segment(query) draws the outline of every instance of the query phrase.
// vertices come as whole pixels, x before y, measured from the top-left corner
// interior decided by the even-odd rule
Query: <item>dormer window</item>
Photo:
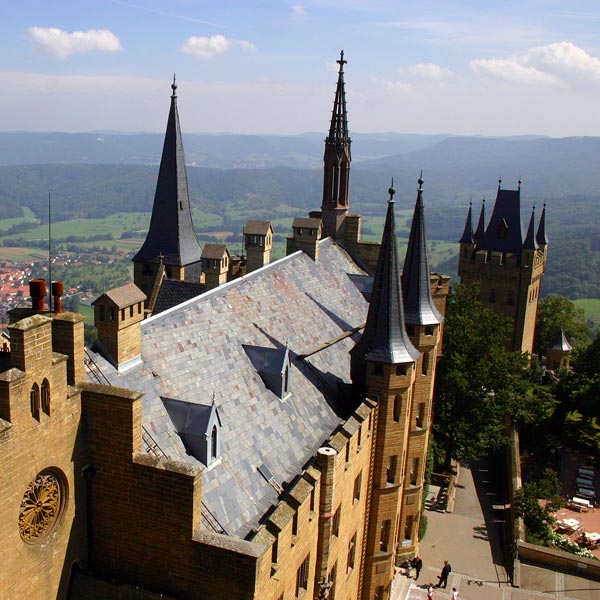
[[[285,400],[291,393],[290,385],[291,377],[291,360],[288,348],[272,348],[256,346],[249,346],[243,345],[244,349],[247,355],[266,387],[278,396],[281,400]]]
[[[508,229],[508,225],[505,219],[502,219],[502,221],[499,226],[498,229],[498,236],[500,239],[504,239],[507,237]]]
[[[221,455],[221,440],[220,435],[222,426],[218,410],[214,401],[212,405],[199,404],[170,398],[161,398],[166,410],[177,433],[180,437],[187,452],[206,466],[211,466]]]

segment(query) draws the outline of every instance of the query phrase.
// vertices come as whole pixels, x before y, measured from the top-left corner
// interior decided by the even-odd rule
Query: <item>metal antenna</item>
[[[52,270],[51,247],[51,193],[49,189],[48,196],[48,264],[49,286],[49,309],[51,315],[52,313]]]

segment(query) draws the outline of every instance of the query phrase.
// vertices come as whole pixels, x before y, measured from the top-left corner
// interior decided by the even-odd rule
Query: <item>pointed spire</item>
[[[459,241],[459,243],[473,244],[474,240],[472,224],[472,202],[469,203],[469,208],[466,221],[464,230],[462,236]]]
[[[330,237],[337,239],[343,237],[343,223],[349,209],[349,180],[351,160],[351,140],[349,136],[346,106],[344,75],[343,67],[346,62],[343,49],[340,54],[338,78],[331,120],[328,137],[325,139],[323,192],[321,208],[321,217],[323,224],[323,237]]]
[[[479,242],[483,238],[485,231],[485,197],[482,200],[482,205],[480,214],[478,224],[476,231],[474,235],[474,241]]]
[[[390,196],[376,271],[366,324],[361,338],[351,352],[352,364],[352,378],[355,382],[364,380],[366,361],[370,361],[388,364],[398,364],[414,362],[419,356],[419,352],[412,344],[406,332],[405,327],[397,245],[394,209],[393,188],[390,188]]]
[[[538,247],[535,236],[535,205],[532,210],[532,213],[530,221],[525,240],[523,244],[524,249],[532,250],[536,250]]]
[[[424,218],[424,209],[422,195],[422,186],[423,182],[421,173],[415,206],[401,281],[402,286],[405,323],[413,325],[436,325],[442,322],[443,318],[435,306],[431,293],[430,274],[428,264]],[[468,222],[471,223],[471,208],[470,206]]]
[[[549,240],[548,239],[546,233],[545,223],[546,203],[544,203],[542,213],[539,224],[536,236],[536,240],[539,246],[547,245]]]
[[[348,128],[346,104],[345,93],[344,72],[343,67],[347,62],[344,58],[344,51],[340,51],[340,59],[336,62],[339,66],[337,86],[336,91],[328,139],[329,142],[335,142],[343,145],[348,138]]]
[[[570,352],[572,349],[572,347],[568,340],[562,327],[560,330],[556,337],[551,342],[548,347],[549,349],[558,350],[566,352]]]
[[[194,230],[189,199],[184,153],[177,106],[176,84],[175,75],[171,86],[172,92],[170,109],[155,194],[150,226],[145,242],[133,259],[134,262],[151,263],[159,263],[162,255],[165,265],[182,266],[200,262],[201,250]]]

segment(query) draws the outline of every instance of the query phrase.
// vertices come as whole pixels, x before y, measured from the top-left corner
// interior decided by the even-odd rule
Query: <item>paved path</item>
[[[503,503],[503,499],[498,497],[484,463],[477,463],[472,469],[461,467],[453,514],[427,510],[428,526],[426,536],[420,546],[420,554],[424,564],[418,581],[407,581],[405,577],[398,575],[394,588],[393,600],[420,600],[426,598],[426,587],[429,582],[437,583],[444,560],[449,560],[452,570],[446,589],[435,589],[434,600],[445,600],[450,598],[452,587],[457,587],[461,600],[524,600],[529,598],[571,600],[598,600],[600,596],[600,583],[563,573],[522,564],[521,575],[521,588],[511,588],[503,563],[501,544],[502,527],[493,521],[498,520],[490,505]]]

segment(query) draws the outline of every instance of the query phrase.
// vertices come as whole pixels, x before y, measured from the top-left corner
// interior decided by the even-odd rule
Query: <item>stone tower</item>
[[[417,549],[420,516],[432,411],[432,401],[438,350],[441,345],[441,332],[443,317],[433,301],[431,289],[431,280],[427,257],[422,188],[423,181],[421,176],[418,181],[419,185],[412,223],[402,275],[402,288],[405,324],[411,342],[418,350],[420,354],[416,364],[416,372],[408,418],[408,444],[404,472],[404,494],[400,528],[401,547],[397,553],[404,556],[413,556]]]
[[[194,229],[189,199],[186,169],[177,106],[176,84],[173,80],[171,102],[156,189],[150,226],[144,243],[133,259],[134,265],[134,282],[144,293],[149,300],[158,276],[162,276],[160,265],[164,264],[164,275],[169,279],[198,283],[201,275],[201,250]]]
[[[325,140],[323,198],[322,197],[321,217],[323,224],[323,237],[330,236],[335,239],[343,239],[343,229],[344,221],[349,209],[349,181],[351,157],[350,147],[351,141],[349,135],[346,106],[344,75],[344,52],[340,51],[340,58],[337,62],[339,66],[338,78],[331,120],[329,134]]]
[[[372,465],[372,484],[363,579],[363,598],[372,598],[379,594],[386,598],[394,573],[394,567],[399,541],[405,474],[412,408],[412,396],[420,354],[409,338],[405,326],[394,214],[393,188],[390,188],[390,197],[369,309],[363,334],[351,352],[351,375],[354,386],[367,397],[377,401],[377,414]]]
[[[477,230],[473,234],[471,206],[469,210],[464,231],[460,241],[460,249],[458,273],[463,284],[478,283],[480,287],[480,300],[488,307],[511,318],[513,326],[509,349],[526,353],[532,353],[539,292],[547,258],[548,242],[545,230],[545,205],[536,232],[535,227],[535,212],[532,213],[527,231],[523,228],[521,217],[520,194],[520,182],[517,190],[503,190],[499,181],[497,196],[491,218],[486,227],[483,204]]]
[[[273,237],[273,227],[269,221],[265,221],[249,220],[244,228],[244,242],[247,258],[247,272],[249,273],[258,269],[270,263]]]

